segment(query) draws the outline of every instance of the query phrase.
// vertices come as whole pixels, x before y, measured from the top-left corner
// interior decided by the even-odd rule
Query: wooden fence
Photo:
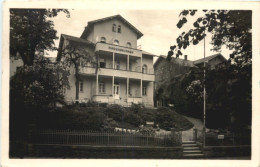
[[[63,130],[40,130],[32,133],[30,139],[30,143],[37,144],[54,144],[77,145],[100,145],[123,146],[177,146],[181,146],[181,132],[173,132],[170,134],[152,134],[154,135],[136,133],[136,134],[127,133],[119,132],[112,132],[114,131],[109,132],[89,131],[64,130]]]

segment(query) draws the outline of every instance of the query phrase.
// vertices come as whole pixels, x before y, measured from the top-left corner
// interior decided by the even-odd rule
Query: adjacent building
[[[157,94],[159,89],[166,83],[170,83],[170,82],[173,78],[187,73],[193,67],[195,68],[204,66],[204,58],[193,61],[187,59],[187,56],[185,55],[184,59],[176,58],[172,58],[170,62],[166,60],[167,56],[161,55],[156,61],[154,64],[155,78],[155,88],[154,93]],[[225,57],[224,57],[220,54],[216,54],[209,56],[205,57],[205,65],[210,69],[214,69],[217,67],[225,65],[227,61]],[[154,97],[155,105],[155,106],[159,106],[164,105],[163,99],[161,99],[156,96]]]
[[[71,88],[64,90],[65,97],[67,101],[73,101],[77,100],[82,101],[94,101],[103,103],[118,104],[125,106],[129,106],[133,103],[142,104],[148,107],[153,107],[153,97],[155,76],[153,67],[153,59],[154,55],[137,48],[137,42],[143,35],[140,31],[120,15],[116,15],[114,16],[108,17],[88,22],[88,24],[80,37],[75,37],[63,34],[61,35],[57,60],[62,62],[62,53],[63,49],[70,45],[79,45],[84,47],[93,57],[95,61],[81,68],[80,66],[79,99],[75,99],[76,88],[75,83],[76,79],[75,75],[75,70],[71,67],[71,74],[69,78]]]

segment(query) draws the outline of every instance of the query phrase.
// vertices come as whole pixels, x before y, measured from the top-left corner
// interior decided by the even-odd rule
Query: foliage
[[[62,92],[63,88],[68,86],[68,72],[64,70],[59,64],[51,64],[47,58],[39,57],[37,61],[31,66],[25,65],[17,69],[17,71],[10,79],[10,131],[15,132],[9,134],[15,135],[26,133],[27,125],[30,123],[35,122],[35,116],[41,112],[47,112],[51,110],[55,107],[56,103],[64,103],[64,98]]]
[[[58,39],[56,33],[58,32],[54,28],[53,21],[49,20],[48,18],[56,17],[59,12],[63,12],[67,14],[67,17],[70,17],[68,10],[64,9],[10,9],[10,50],[11,56],[16,56],[17,52],[20,55],[25,65],[32,65],[35,57],[35,52],[41,52],[44,50],[51,50],[51,51],[56,49],[55,47],[54,40]]]
[[[127,114],[125,120],[127,122],[137,127],[141,125],[143,122],[142,118],[138,115],[134,113],[130,113],[132,112],[128,113]]]
[[[204,95],[203,92],[203,86],[201,82],[199,81],[201,80],[196,80],[192,81],[190,85],[186,88],[186,90],[190,97],[192,97],[194,99],[195,103],[202,103]]]
[[[252,11],[242,10],[203,10],[204,15],[196,20],[193,25],[194,27],[188,31],[183,33],[176,39],[177,45],[171,46],[168,55],[168,59],[175,54],[177,58],[182,54],[181,49],[186,49],[190,44],[196,45],[206,37],[206,31],[213,34],[212,38],[213,50],[220,51],[222,46],[224,45],[234,52],[230,55],[230,59],[233,59],[236,64],[240,66],[244,64],[251,63],[252,53],[252,35],[251,31],[252,27]],[[177,25],[178,28],[182,28],[182,27],[187,21],[188,15],[194,16],[197,11],[195,10],[183,10],[180,14],[180,19]]]
[[[37,122],[37,126],[38,128],[49,129],[63,129],[84,130],[102,130],[109,127],[114,123],[113,120],[107,120],[102,108],[93,107],[81,108],[80,109],[76,107],[74,109],[72,108],[63,107],[53,112],[47,112],[41,113],[38,115]]]
[[[63,68],[68,69],[66,70],[71,70],[71,66],[73,69],[74,67],[76,80],[75,84],[76,90],[75,99],[79,99],[79,82],[81,78],[79,74],[80,70],[80,68],[85,66],[89,64],[94,62],[94,55],[92,55],[91,50],[93,50],[93,48],[89,48],[81,43],[75,43],[70,41],[66,41],[68,42],[64,47],[64,48],[61,52],[61,57],[57,57],[59,58],[57,60],[63,64]]]
[[[126,116],[126,112],[125,108],[121,106],[116,104],[111,104],[113,105],[110,105],[106,108],[105,113],[109,118],[112,118],[117,121],[121,121],[125,120]]]
[[[221,51],[221,47],[225,46],[234,52],[230,55],[229,63],[224,67],[218,68],[211,70],[206,70],[206,78],[205,80],[207,96],[206,103],[206,110],[207,114],[206,119],[206,126],[210,128],[230,128],[234,131],[241,131],[249,125],[251,125],[252,111],[252,93],[251,89],[252,75],[252,35],[251,31],[252,27],[252,11],[243,10],[203,10],[203,16],[198,18],[194,23],[192,28],[186,32],[184,32],[176,39],[177,45],[171,46],[168,55],[168,60],[175,54],[177,58],[182,54],[181,50],[187,48],[190,44],[197,45],[202,40],[204,39],[207,33],[212,33],[212,43],[214,51]],[[187,97],[185,101],[193,108],[199,108],[200,104],[192,103],[201,98],[200,90],[193,94],[189,86],[187,92],[194,96]],[[177,25],[179,29],[186,23],[189,16],[194,16],[197,11],[195,10],[183,10],[180,14],[180,19]],[[187,75],[185,79],[172,85],[182,85],[188,76]],[[198,80],[203,81],[204,79],[195,77],[192,81]],[[179,96],[172,96],[175,103]],[[172,87],[172,90],[176,91],[176,87]],[[193,110],[189,108],[188,112],[193,112]],[[176,110],[180,111],[177,105]]]
[[[10,84],[10,96],[11,104],[17,106],[21,105],[27,108],[35,108],[44,109],[48,108],[51,104],[55,104],[57,102],[63,103],[63,96],[62,91],[64,87],[69,87],[68,82],[68,72],[64,70],[59,64],[51,64],[48,59],[43,57],[39,57],[37,61],[35,62],[33,66],[28,66],[26,65],[19,68],[18,69],[14,76],[11,77]]]
[[[169,109],[170,108],[164,107],[159,107],[157,111],[155,124],[159,124],[159,127],[166,130],[170,130],[172,128],[178,129],[182,128],[184,130],[189,129],[193,127],[193,124],[185,118],[174,111]]]

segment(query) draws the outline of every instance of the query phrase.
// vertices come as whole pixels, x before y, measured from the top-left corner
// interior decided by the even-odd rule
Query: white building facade
[[[61,55],[62,49],[68,43],[74,42],[86,47],[95,58],[96,64],[90,64],[80,68],[79,99],[75,99],[76,89],[75,82],[76,80],[75,73],[71,67],[71,74],[69,78],[70,85],[70,89],[66,89],[65,94],[66,101],[72,101],[76,100],[83,101],[94,101],[102,103],[117,104],[124,106],[129,106],[133,103],[138,104],[142,104],[148,107],[153,107],[153,97],[155,76],[153,66],[153,54],[137,49],[137,40],[143,36],[142,33],[120,15],[117,15],[105,18],[88,22],[88,23],[80,38],[70,36],[62,34],[61,37],[59,48],[58,58],[62,61]]]

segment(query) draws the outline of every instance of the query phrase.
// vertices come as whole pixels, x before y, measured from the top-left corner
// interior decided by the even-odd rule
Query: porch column
[[[98,95],[98,81],[99,83],[98,78],[99,77],[97,73],[96,78],[96,95]]]
[[[112,90],[111,88],[112,92],[112,97],[114,97],[114,76],[112,76]]]
[[[129,71],[129,55],[127,55],[127,71]]]
[[[127,97],[127,101],[128,101],[128,97],[129,91],[128,92],[129,88],[129,78],[127,76],[127,89],[126,87],[127,91],[126,90],[127,94],[126,92]]]
[[[141,62],[140,60],[141,64],[140,66],[141,72],[140,70],[141,74],[143,72],[142,69],[142,56],[141,58]]]
[[[141,95],[141,99],[143,95],[142,88],[142,78],[140,81],[141,91],[140,89]]]
[[[114,62],[115,64],[115,53],[113,51],[113,56],[112,69],[115,69]]]

